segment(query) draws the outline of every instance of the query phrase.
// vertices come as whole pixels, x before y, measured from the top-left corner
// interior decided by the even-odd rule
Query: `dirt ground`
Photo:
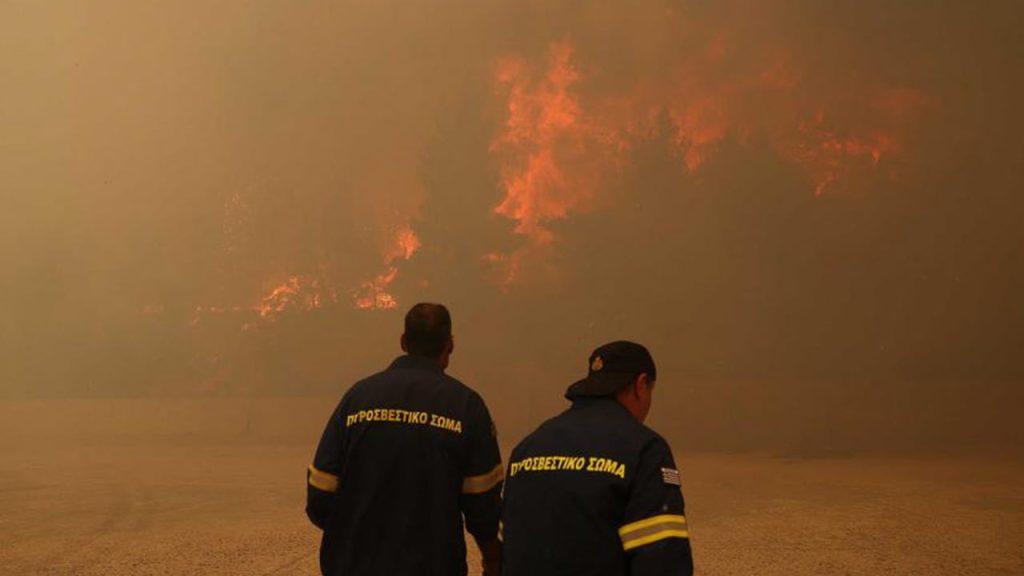
[[[0,575],[317,575],[318,532],[304,517],[304,471],[312,452],[312,443],[292,439],[130,438],[13,437],[6,433],[0,447]],[[990,459],[789,459],[747,454],[679,454],[698,573],[704,575],[964,575],[1024,575],[1024,463]],[[471,574],[479,571],[476,558],[470,558]]]

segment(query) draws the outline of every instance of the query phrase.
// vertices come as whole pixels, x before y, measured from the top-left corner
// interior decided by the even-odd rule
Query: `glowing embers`
[[[270,319],[289,310],[307,311],[320,308],[324,305],[325,301],[336,302],[338,298],[333,291],[325,290],[319,279],[296,276],[292,276],[280,285],[273,288],[254,308],[260,317]]]
[[[355,307],[364,310],[387,310],[396,308],[398,304],[394,297],[386,290],[398,275],[398,268],[391,267],[386,272],[363,284],[363,286],[355,292]]]
[[[272,323],[279,317],[290,312],[307,312],[321,308],[329,304],[338,304],[337,292],[326,287],[323,281],[317,278],[302,276],[291,276],[280,284],[270,289],[255,304],[227,306],[195,306],[189,324],[193,327],[200,325],[206,318],[224,316],[240,318],[241,330],[249,330],[259,325]]]
[[[421,246],[421,242],[413,230],[409,226],[405,226],[395,234],[393,246],[386,256],[386,263],[390,264],[396,260],[409,260],[418,251]]]
[[[815,195],[820,195],[839,183],[849,183],[878,169],[884,160],[900,161],[907,153],[906,144],[909,127],[920,113],[930,107],[928,100],[915,91],[907,89],[877,90],[871,101],[858,111],[867,118],[859,125],[840,125],[820,110],[812,118],[801,121],[795,130],[776,136],[775,142],[780,154],[801,166],[814,186]],[[891,169],[886,176],[895,177],[896,171]]]
[[[886,135],[881,133],[863,140],[857,137],[850,136],[842,138],[827,132],[810,135],[807,141],[797,143],[785,151],[792,160],[804,166],[814,186],[814,195],[820,195],[836,183],[852,179],[859,170],[876,166],[885,154],[893,150],[892,140]]]

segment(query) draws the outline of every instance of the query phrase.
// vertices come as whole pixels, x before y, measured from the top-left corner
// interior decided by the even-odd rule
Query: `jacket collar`
[[[624,416],[634,421],[634,419],[627,409],[623,406],[612,396],[604,396],[600,397],[579,397],[573,401],[570,410],[576,410],[587,409],[600,411],[617,416]]]
[[[406,369],[423,370],[437,372],[443,372],[436,359],[420,356],[409,355],[407,354],[396,358],[388,367],[389,370],[402,369]]]

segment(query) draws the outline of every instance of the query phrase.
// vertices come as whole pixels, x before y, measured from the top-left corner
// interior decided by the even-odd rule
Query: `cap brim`
[[[565,397],[571,400],[582,397],[595,397],[606,396],[616,392],[634,379],[635,375],[628,373],[595,373],[570,385],[565,392]]]

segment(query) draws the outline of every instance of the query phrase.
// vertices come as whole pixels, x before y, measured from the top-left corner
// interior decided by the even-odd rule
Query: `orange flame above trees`
[[[571,212],[587,204],[600,184],[603,162],[615,158],[618,147],[625,143],[615,139],[615,132],[587,118],[573,89],[582,76],[571,62],[573,51],[568,41],[551,45],[547,59],[547,69],[540,74],[522,58],[510,58],[498,62],[496,73],[498,92],[506,98],[506,118],[503,131],[492,143],[491,150],[506,159],[501,174],[506,193],[505,199],[495,208],[495,212],[516,222],[515,231],[530,238],[532,242],[541,245],[551,243],[552,236],[545,223],[566,218]]]
[[[554,236],[545,224],[568,217],[571,212],[591,208],[601,188],[627,161],[634,144],[657,133],[658,118],[667,118],[672,130],[671,142],[687,172],[698,172],[727,137],[743,142],[755,134],[765,139],[779,154],[801,168],[813,193],[821,194],[859,172],[875,169],[884,158],[898,158],[904,151],[908,123],[928,102],[916,90],[855,83],[824,92],[819,83],[814,89],[803,86],[806,72],[789,51],[781,48],[759,50],[766,55],[738,60],[725,35],[714,35],[705,49],[669,65],[658,78],[641,78],[620,93],[583,94],[589,86],[573,59],[573,46],[566,40],[551,45],[542,69],[521,58],[505,58],[496,63],[494,79],[505,110],[505,121],[490,150],[500,158],[505,196],[494,212],[516,222],[515,231],[529,239],[528,250],[551,245]],[[487,261],[505,267],[504,283],[515,281],[524,256],[523,248],[514,254],[487,254]]]

